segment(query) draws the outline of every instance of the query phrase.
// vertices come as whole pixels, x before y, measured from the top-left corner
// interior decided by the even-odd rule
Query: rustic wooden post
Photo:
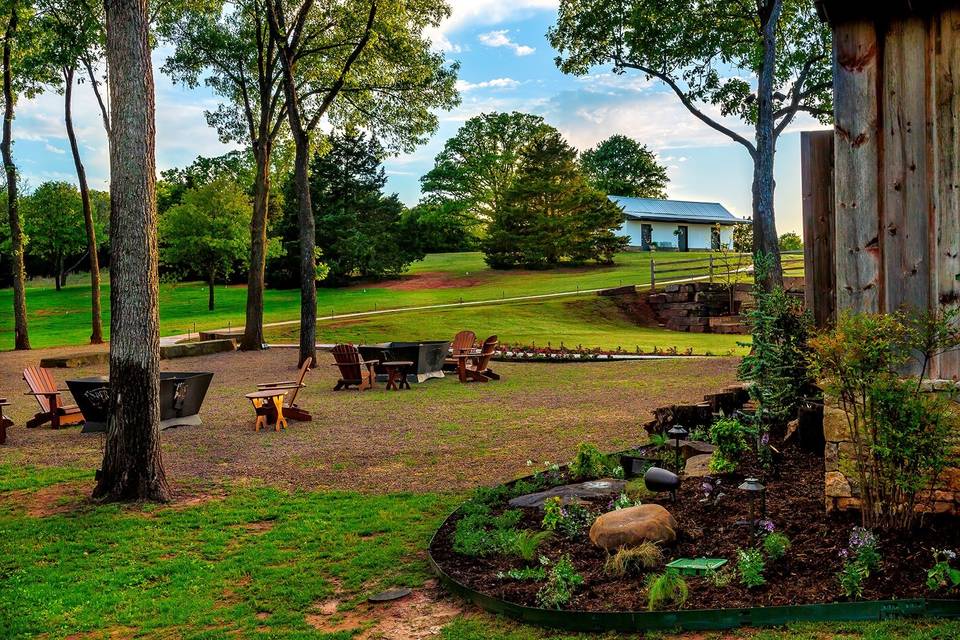
[[[803,215],[805,294],[805,303],[813,315],[816,326],[822,328],[831,325],[835,318],[836,300],[834,185],[834,134],[831,130],[801,132],[802,209]]]
[[[877,169],[879,158],[879,126],[876,94],[878,69],[876,29],[872,20],[858,20],[837,25],[834,30],[835,150],[836,179],[835,186],[837,304],[839,308],[863,312],[876,312],[880,310],[879,215],[880,201]]]
[[[709,254],[709,281],[712,285],[713,281],[714,263],[714,259],[713,254]]]
[[[650,291],[653,292],[655,291],[656,280],[655,271],[655,259],[651,258],[650,263]]]

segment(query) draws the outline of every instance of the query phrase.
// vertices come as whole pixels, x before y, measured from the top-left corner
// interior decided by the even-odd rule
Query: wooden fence
[[[670,284],[679,281],[705,280],[712,283],[717,282],[729,284],[737,282],[745,274],[753,274],[753,256],[749,253],[733,253],[715,252],[706,257],[678,260],[664,260],[658,263],[655,257],[650,259],[650,290],[654,291],[658,284]],[[803,250],[781,252],[781,264],[785,277],[803,277],[805,267]]]

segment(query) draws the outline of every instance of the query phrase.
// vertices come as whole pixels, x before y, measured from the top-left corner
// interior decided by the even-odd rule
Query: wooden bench
[[[63,390],[58,389],[50,370],[40,367],[28,367],[23,372],[23,378],[27,383],[30,390],[26,395],[33,395],[39,404],[41,411],[26,423],[26,428],[35,428],[47,422],[51,423],[52,429],[81,423],[85,420],[77,405],[63,405],[60,397]]]

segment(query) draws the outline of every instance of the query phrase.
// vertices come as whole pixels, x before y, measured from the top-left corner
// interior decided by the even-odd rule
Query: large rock
[[[556,497],[560,497],[563,504],[574,502],[580,502],[587,499],[610,498],[620,495],[625,489],[627,484],[625,480],[611,479],[600,479],[581,483],[559,486],[540,492],[528,494],[511,499],[508,504],[512,507],[542,508],[547,500]]]
[[[658,542],[664,544],[670,544],[676,540],[677,523],[668,510],[658,504],[646,504],[607,513],[599,516],[592,526],[589,533],[590,540],[596,545],[609,551],[613,551],[622,547],[630,547],[639,545],[646,541]]]
[[[684,461],[696,456],[706,454],[712,454],[716,449],[715,445],[700,441],[684,440],[680,440],[680,451]],[[671,441],[669,448],[674,448],[676,444],[675,441]]]
[[[836,407],[824,406],[823,427],[824,435],[826,442],[839,442],[851,440],[848,419],[845,411]]]
[[[684,473],[687,477],[702,477],[711,475],[709,467],[712,455],[708,454],[696,455],[688,459],[685,464]]]
[[[849,480],[841,472],[825,472],[825,494],[827,497],[846,498],[851,497],[853,493]]]

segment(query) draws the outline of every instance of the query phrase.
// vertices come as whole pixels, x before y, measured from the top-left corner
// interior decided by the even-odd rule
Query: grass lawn
[[[323,343],[347,342],[362,343],[448,338],[461,329],[472,329],[482,338],[495,333],[504,343],[558,347],[562,343],[569,347],[583,346],[587,348],[622,349],[632,352],[638,347],[650,354],[656,346],[663,350],[675,346],[681,353],[689,348],[697,354],[741,354],[746,350],[737,343],[749,340],[749,336],[687,333],[639,326],[630,321],[610,298],[595,296],[570,298],[425,311],[414,311],[345,320],[318,321],[317,340]],[[267,341],[274,343],[298,343],[298,325],[267,329]]]
[[[318,314],[324,315],[392,308],[531,295],[649,283],[649,253],[626,253],[618,255],[615,266],[573,268],[548,271],[495,271],[486,267],[480,253],[430,254],[425,260],[414,264],[401,280],[335,289],[321,288],[318,292]],[[90,329],[89,290],[81,275],[71,278],[72,284],[58,293],[52,286],[29,287],[27,293],[28,323],[32,347],[36,348],[63,345],[81,345],[88,342]],[[207,311],[207,290],[202,283],[161,284],[160,293],[161,335],[175,335],[195,330],[242,326],[245,315],[246,286],[221,286],[216,289],[217,310]],[[296,320],[299,316],[299,290],[267,290],[265,297],[265,322]],[[13,314],[5,312],[0,315],[0,351],[13,347]],[[708,254],[657,253],[657,262],[700,257]],[[102,290],[105,330],[109,329],[109,287],[107,283]],[[0,290],[0,309],[9,310],[12,305],[12,290]]]

